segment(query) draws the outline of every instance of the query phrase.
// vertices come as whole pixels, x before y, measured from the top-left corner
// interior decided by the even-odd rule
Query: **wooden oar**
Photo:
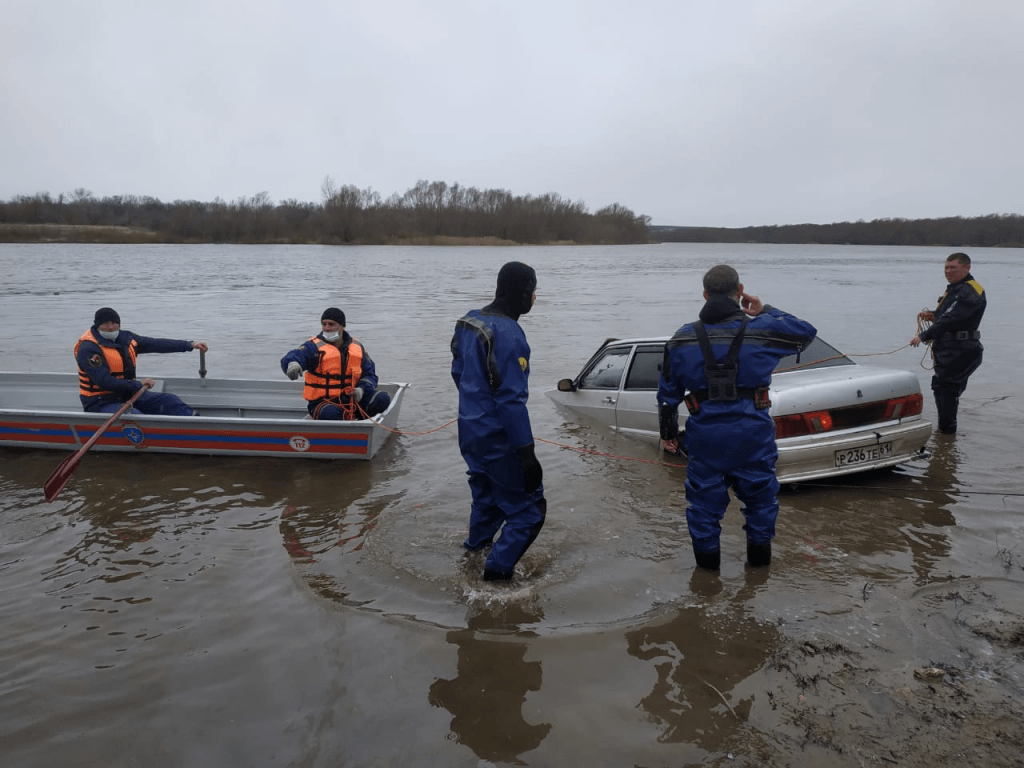
[[[52,501],[65,486],[86,452],[93,446],[107,429],[118,419],[131,408],[134,403],[149,387],[149,383],[144,383],[141,388],[134,393],[131,398],[100,427],[79,450],[63,461],[51,475],[44,485],[44,490],[46,501]]]

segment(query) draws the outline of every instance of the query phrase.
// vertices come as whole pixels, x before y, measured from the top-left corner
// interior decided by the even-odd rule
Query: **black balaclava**
[[[484,312],[503,314],[516,320],[522,315],[528,313],[532,306],[532,298],[537,282],[535,270],[527,264],[520,262],[509,262],[504,265],[499,272],[495,300],[489,305],[483,308]]]

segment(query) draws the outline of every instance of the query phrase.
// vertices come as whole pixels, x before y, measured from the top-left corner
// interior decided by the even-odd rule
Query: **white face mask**
[[[112,341],[116,340],[119,334],[119,331],[102,331],[98,331],[102,337],[108,340]]]
[[[323,338],[328,341],[331,342],[337,341],[341,333],[337,331],[330,332],[324,331],[322,333]]]

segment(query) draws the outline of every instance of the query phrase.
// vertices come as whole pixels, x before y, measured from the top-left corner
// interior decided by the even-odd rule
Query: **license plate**
[[[843,467],[877,461],[892,456],[892,442],[886,442],[875,445],[838,451],[835,452],[835,467]]]

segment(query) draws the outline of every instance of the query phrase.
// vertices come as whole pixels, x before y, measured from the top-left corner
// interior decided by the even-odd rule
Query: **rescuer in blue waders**
[[[685,491],[688,503],[687,521],[697,566],[710,570],[719,570],[721,522],[728,505],[730,486],[743,505],[749,565],[757,567],[769,565],[778,507],[775,467],[778,455],[768,393],[772,371],[781,358],[800,352],[817,336],[813,325],[772,307],[745,293],[735,268],[723,264],[710,269],[703,278],[705,304],[697,322],[682,326],[666,345],[658,393],[660,432],[664,449],[674,453],[678,450],[678,406],[684,402],[689,413],[684,435],[688,458]]]
[[[536,538],[544,523],[547,508],[542,485],[542,469],[536,458],[527,405],[530,349],[518,318],[529,312],[535,300],[536,277],[534,269],[520,262],[508,262],[499,272],[495,299],[489,306],[471,311],[457,322],[451,346],[453,356],[452,376],[459,391],[458,429],[460,449],[466,462],[472,499],[469,532],[463,546],[471,552],[493,545],[485,563],[484,580],[499,581],[512,579],[515,566]]]
[[[946,259],[944,271],[948,286],[934,311],[919,312],[918,319],[934,323],[911,339],[910,344],[916,348],[922,341],[931,342],[934,365],[931,384],[937,409],[939,431],[944,434],[956,434],[959,398],[966,388],[968,379],[981,365],[983,354],[979,326],[987,306],[985,291],[970,273],[971,261],[966,253],[953,253]]]

